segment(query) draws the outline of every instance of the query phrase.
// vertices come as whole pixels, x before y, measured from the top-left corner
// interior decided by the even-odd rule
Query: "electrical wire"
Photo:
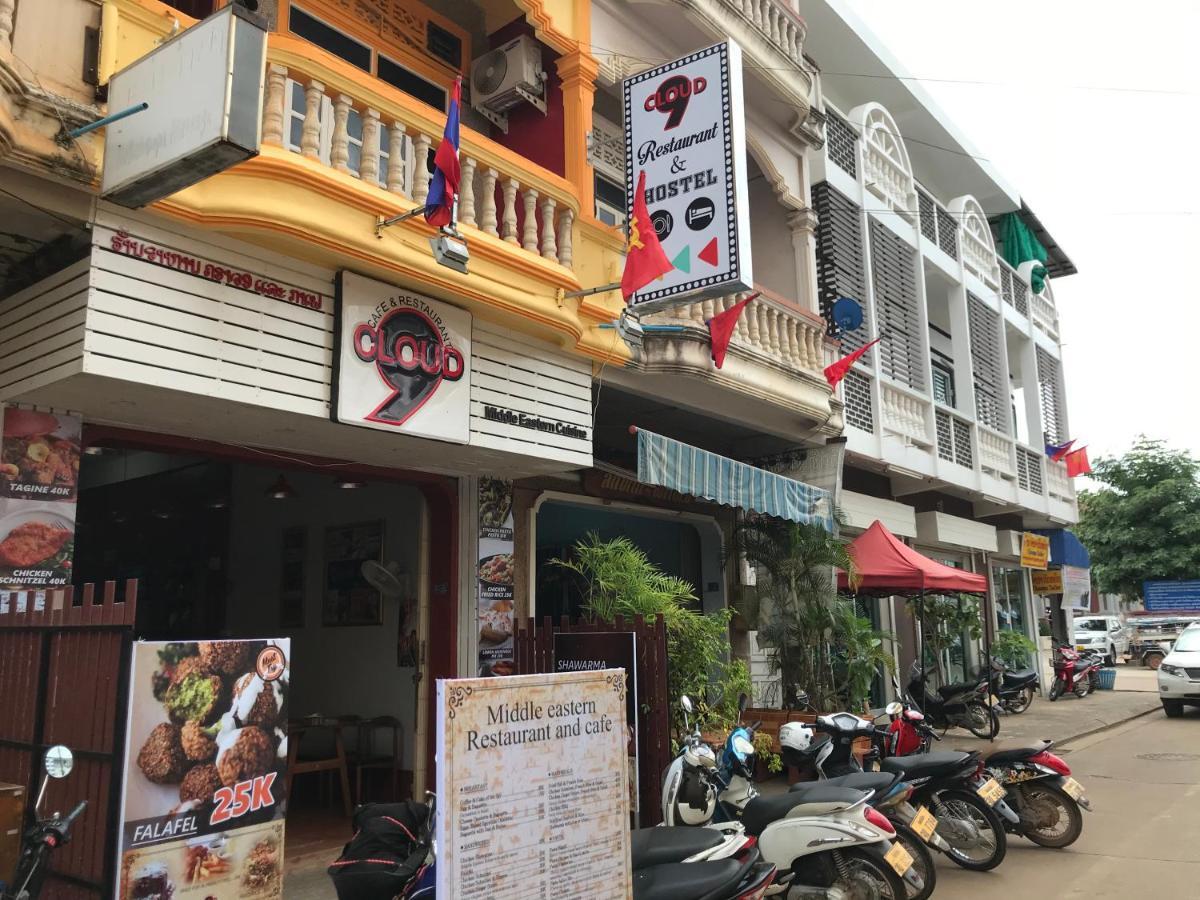
[[[74,229],[80,229],[84,227],[85,223],[81,221],[73,221],[62,216],[55,212],[28,199],[6,189],[0,187],[0,193],[18,201],[29,207],[50,217]]]

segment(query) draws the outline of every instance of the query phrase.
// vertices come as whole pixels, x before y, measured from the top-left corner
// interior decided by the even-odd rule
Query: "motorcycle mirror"
[[[683,695],[680,700],[680,705],[683,711],[689,714],[693,712],[693,707],[689,697],[687,695]]]
[[[810,703],[810,698],[806,691],[801,691],[796,695],[797,702],[800,708],[805,709],[809,707]]]
[[[741,716],[749,706],[749,696],[743,692],[739,694],[738,700],[739,720]]]
[[[67,777],[73,769],[73,755],[70,749],[63,745],[55,745],[48,749],[44,758],[44,766],[46,774],[52,778],[59,779]]]

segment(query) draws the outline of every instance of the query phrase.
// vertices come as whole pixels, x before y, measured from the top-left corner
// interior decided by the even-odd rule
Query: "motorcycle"
[[[1059,756],[1049,751],[1054,743],[1048,739],[1029,743],[1016,743],[994,749],[984,759],[985,768],[1005,789],[1006,799],[1019,815],[1019,824],[1005,823],[1009,832],[1023,836],[1042,847],[1066,848],[1078,839],[1083,825],[1081,809],[1091,811],[1091,805],[1085,796],[1083,786],[1072,777],[1069,765]]]
[[[1075,693],[1081,700],[1098,687],[1099,673],[1102,663],[1099,657],[1088,653],[1082,653],[1065,644],[1056,647],[1053,659],[1055,678],[1049,693],[1049,700],[1053,702],[1068,691]]]
[[[1010,670],[1005,662],[997,657],[992,657],[991,693],[999,700],[1000,705],[1007,713],[1020,714],[1027,710],[1040,686],[1039,674],[1033,669],[1014,671]]]
[[[928,675],[915,660],[910,673],[908,692],[910,701],[922,711],[930,724],[945,731],[956,726],[968,729],[974,736],[984,739],[994,738],[999,732],[1000,726],[998,713],[985,702],[990,688],[990,678],[983,676],[963,682],[944,685],[933,691],[928,686]]]
[[[72,826],[88,805],[85,799],[64,817],[58,811],[44,819],[40,812],[50,778],[59,779],[67,777],[73,768],[73,754],[66,746],[57,745],[48,749],[44,758],[45,773],[33,811],[33,821],[23,834],[21,848],[11,887],[7,888],[0,882],[0,900],[38,900],[47,874],[51,852],[70,842]]]
[[[760,797],[753,784],[754,754],[751,729],[739,725],[726,742],[722,760],[729,760],[729,778],[722,775],[714,753],[701,742],[696,728],[666,773],[662,800],[664,821],[682,821],[711,828],[736,827],[755,840],[764,860],[777,866],[776,882],[768,893],[786,894],[789,900],[835,900],[849,895],[903,900],[911,887],[919,891],[925,886],[905,847],[894,845],[895,829],[887,818],[866,804],[871,792],[838,786],[810,785],[805,790],[772,797]],[[690,700],[680,699],[686,717],[691,711]],[[732,826],[715,821],[718,815],[735,820]]]

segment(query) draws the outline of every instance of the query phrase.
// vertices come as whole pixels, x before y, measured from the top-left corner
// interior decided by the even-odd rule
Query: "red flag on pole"
[[[759,296],[761,292],[755,292],[727,310],[712,317],[706,323],[710,333],[711,353],[715,365],[718,370],[722,367],[728,346],[740,315],[747,304]]]
[[[1066,454],[1064,458],[1068,478],[1083,475],[1090,474],[1092,471],[1085,447]]]
[[[824,374],[831,388],[835,388],[850,370],[854,362],[860,358],[875,344],[879,342],[880,338],[876,338],[850,354],[837,360],[824,369]]]
[[[652,222],[645,202],[646,175],[644,170],[640,172],[634,198],[633,213],[629,220],[627,252],[621,286],[623,296],[626,301],[636,292],[674,268],[663,250]]]

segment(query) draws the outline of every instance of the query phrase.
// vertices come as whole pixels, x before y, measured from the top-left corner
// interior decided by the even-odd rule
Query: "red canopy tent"
[[[987,593],[986,577],[939,563],[924,556],[898,540],[880,521],[876,520],[865,532],[850,543],[848,549],[857,569],[855,584],[851,585],[845,572],[838,572],[838,589],[844,591],[889,595],[912,595],[924,593]]]

